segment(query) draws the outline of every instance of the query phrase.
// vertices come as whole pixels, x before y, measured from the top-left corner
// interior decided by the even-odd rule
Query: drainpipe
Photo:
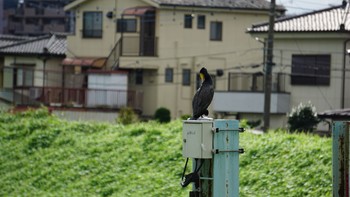
[[[343,57],[342,74],[342,82],[341,99],[341,108],[344,109],[345,107],[345,86],[346,70],[346,62],[347,48],[346,50],[347,44],[350,40],[350,39],[348,39],[344,41],[343,46]]]

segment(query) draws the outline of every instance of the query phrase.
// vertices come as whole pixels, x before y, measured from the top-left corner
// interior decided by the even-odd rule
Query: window
[[[83,17],[83,37],[86,38],[102,38],[102,12],[84,12]]]
[[[211,22],[210,27],[210,40],[215,41],[221,41],[222,39],[222,22]]]
[[[30,87],[34,85],[34,73],[33,69],[29,68],[17,68],[15,69],[14,78],[14,86],[17,87]]]
[[[186,86],[190,86],[191,82],[191,70],[189,69],[183,69],[182,80],[182,85]]]
[[[135,83],[138,85],[142,85],[143,83],[143,70],[139,69],[137,71],[136,69],[135,76]]]
[[[165,73],[165,82],[167,82],[172,83],[173,81],[173,68],[166,68]]]
[[[330,62],[331,58],[330,55],[292,55],[292,68],[291,85],[321,85],[326,86],[330,85]]]
[[[192,28],[192,24],[193,18],[191,14],[185,14],[184,17],[184,28]]]
[[[117,22],[117,32],[136,32],[137,30],[137,20],[135,19],[118,19]]]
[[[205,15],[198,15],[197,20],[197,28],[200,29],[205,29]]]

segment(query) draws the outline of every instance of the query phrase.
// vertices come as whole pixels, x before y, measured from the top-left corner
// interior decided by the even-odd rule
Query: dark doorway
[[[140,50],[141,56],[154,56],[156,55],[156,51],[155,46],[156,48],[155,27],[155,11],[153,10],[151,11],[147,11],[141,18],[140,40]]]

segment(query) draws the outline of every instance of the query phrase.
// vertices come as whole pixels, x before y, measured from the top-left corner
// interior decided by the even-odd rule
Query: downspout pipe
[[[350,40],[350,39],[346,39],[343,43],[343,57],[342,74],[342,82],[341,99],[341,108],[344,109],[345,107],[345,87],[346,71],[346,55],[348,55],[347,50],[347,45]]]

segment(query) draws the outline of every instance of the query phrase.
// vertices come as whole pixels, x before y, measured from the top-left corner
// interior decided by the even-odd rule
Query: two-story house
[[[279,89],[290,93],[290,103],[278,102],[282,100],[276,99],[271,101],[271,106],[284,107],[287,103],[287,107],[295,107],[301,103],[306,103],[310,101],[316,108],[317,112],[322,112],[326,110],[332,110],[350,108],[350,92],[349,86],[350,82],[349,67],[350,32],[349,5],[345,6],[337,6],[300,15],[282,19],[276,20],[274,30],[274,60],[273,75],[282,86],[277,86],[272,96],[276,95]],[[248,33],[253,37],[257,37],[266,41],[269,24],[267,22],[254,25],[248,29]],[[286,114],[276,114],[271,120],[274,127],[281,125],[286,125],[287,119]],[[245,115],[259,115],[259,112],[252,111],[240,111]],[[247,103],[242,100],[238,103],[244,107]],[[328,129],[328,127],[319,125],[319,129]],[[227,107],[227,111],[236,110],[231,108]],[[236,98],[234,94],[230,98]]]
[[[199,0],[93,0],[77,0],[66,6],[65,11],[75,11],[75,34],[68,37],[68,57],[71,63],[75,61],[75,68],[83,72],[81,61],[90,60],[92,68],[95,60],[105,60],[105,64],[99,69],[107,71],[123,70],[128,72],[128,89],[143,93],[142,115],[152,116],[158,107],[165,107],[169,109],[173,118],[192,113],[191,104],[192,98],[200,83],[197,74],[201,67],[205,66],[213,77],[216,91],[226,91],[235,83],[229,78],[236,78],[231,73],[238,70],[242,71],[254,69],[260,74],[262,70],[262,45],[245,32],[247,27],[254,23],[266,21],[269,15],[270,2],[263,0],[244,1],[216,0],[209,1]],[[283,7],[278,7],[278,13],[282,15],[285,11]],[[67,61],[63,61],[64,66]]]

